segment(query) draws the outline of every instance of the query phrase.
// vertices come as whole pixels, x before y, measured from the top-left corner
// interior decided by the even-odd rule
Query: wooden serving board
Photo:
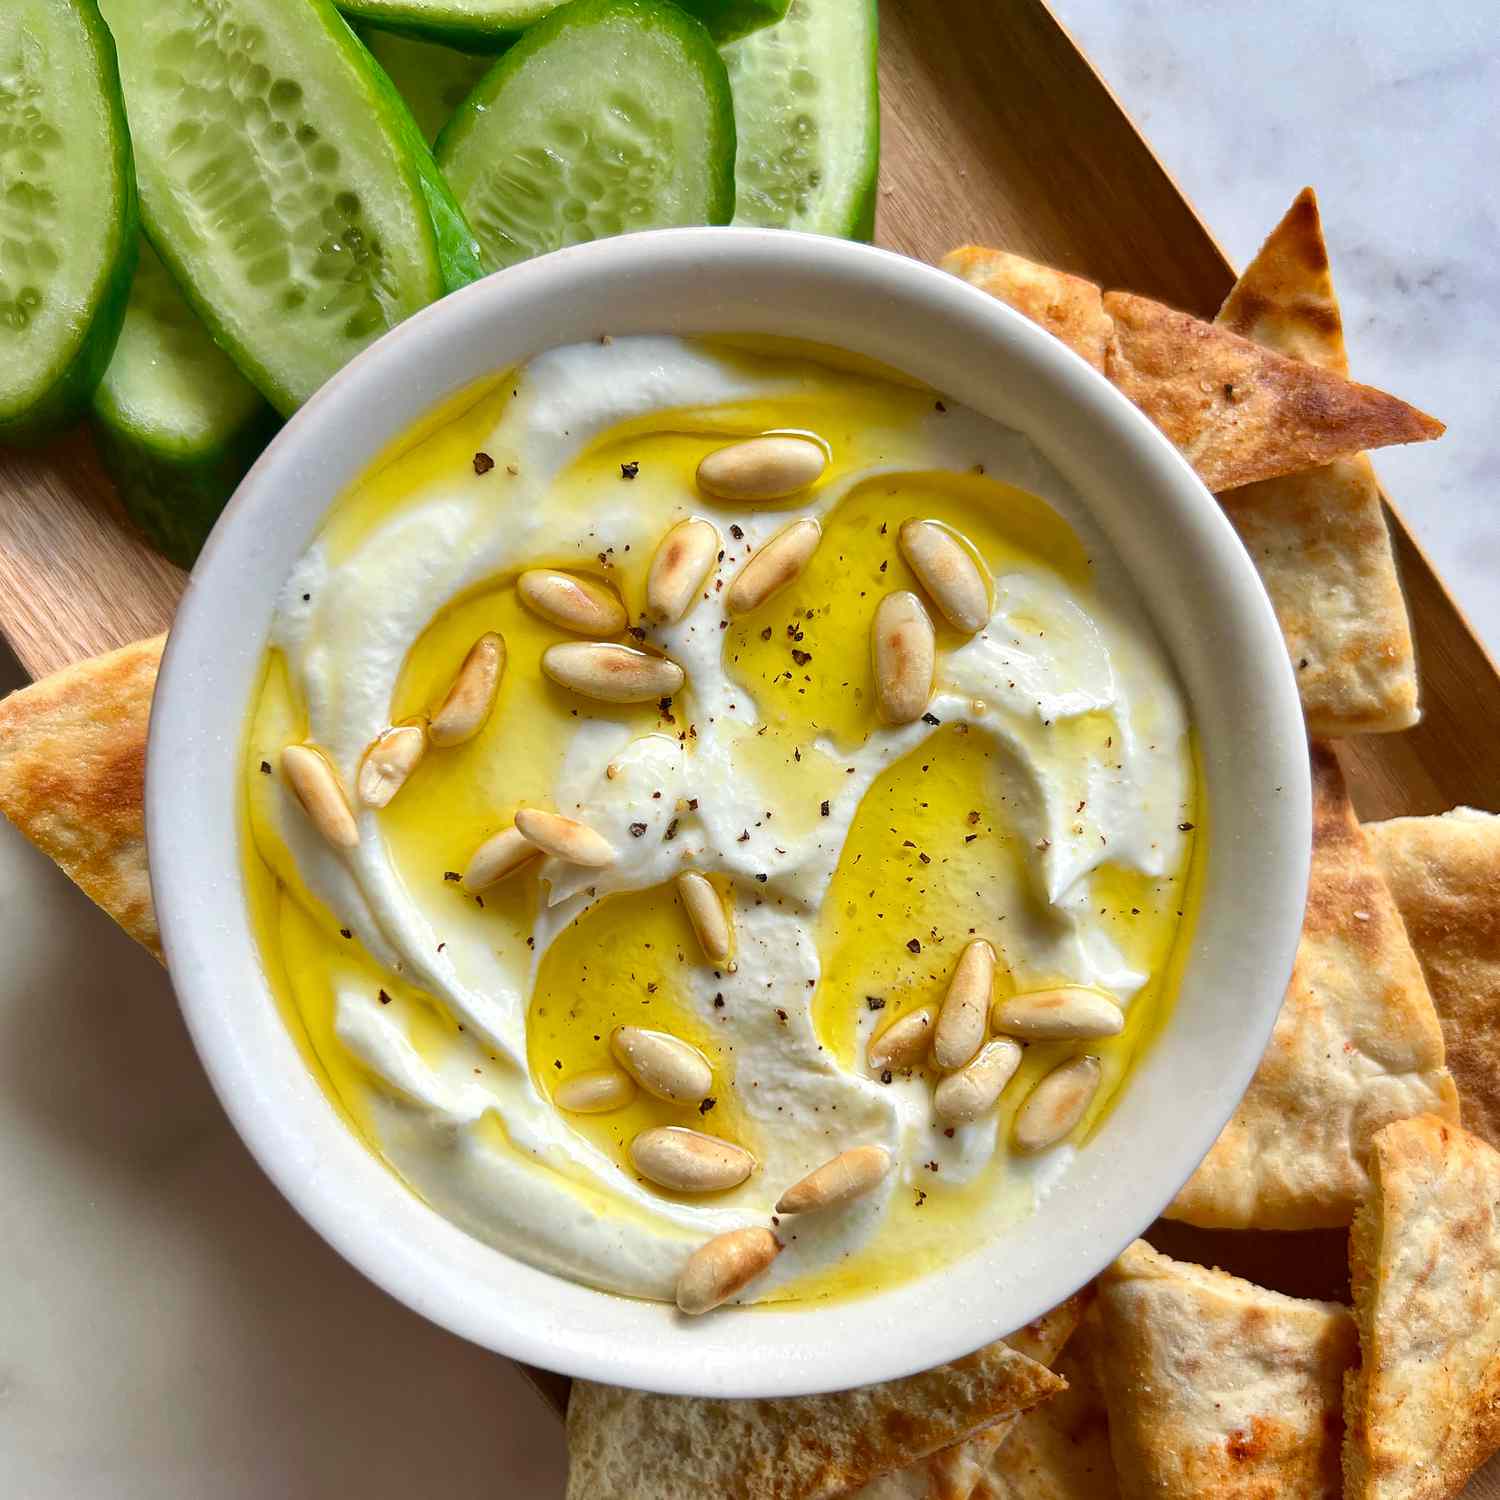
[[[998,245],[1211,318],[1234,280],[1235,269],[1108,89],[1041,0],[882,0],[880,64],[884,137],[877,242],[929,262],[966,240]],[[126,523],[82,429],[39,451],[0,453],[0,631],[33,676],[168,627],[185,575],[147,549]],[[1389,516],[1413,619],[1420,661],[1423,722],[1410,732],[1344,741],[1343,755],[1359,811],[1366,818],[1439,811],[1463,803],[1500,810],[1500,763],[1482,729],[1500,721],[1500,676],[1397,513]],[[1342,1235],[1210,1235],[1163,1224],[1155,1234],[1166,1250],[1225,1266],[1301,1295],[1339,1295],[1344,1284]],[[538,1388],[561,1411],[566,1381],[536,1371]],[[1270,201],[1263,206],[1268,232],[1287,205]]]

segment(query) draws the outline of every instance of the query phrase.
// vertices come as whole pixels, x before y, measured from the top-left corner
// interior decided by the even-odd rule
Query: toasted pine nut
[[[569,1112],[592,1114],[610,1112],[628,1105],[635,1097],[636,1085],[629,1076],[615,1068],[607,1068],[577,1074],[563,1081],[552,1096],[556,1107]]]
[[[939,523],[929,520],[909,519],[901,526],[898,537],[901,552],[924,588],[944,617],[956,630],[972,635],[987,623],[990,613],[990,597],[986,579],[975,559],[954,533]]]
[[[843,1203],[864,1195],[881,1182],[892,1167],[892,1158],[885,1148],[878,1146],[863,1146],[846,1150],[812,1171],[784,1192],[774,1208],[777,1214],[803,1213]]]
[[[599,833],[584,823],[555,813],[533,808],[521,808],[515,815],[515,826],[525,839],[542,851],[568,863],[594,868],[603,868],[612,864],[616,858],[614,847]]]
[[[815,518],[803,518],[782,529],[754,553],[743,566],[724,596],[725,609],[732,616],[746,614],[758,608],[802,573],[821,541],[821,526]]]
[[[680,1274],[676,1288],[676,1305],[684,1314],[697,1315],[708,1311],[727,1301],[768,1268],[783,1247],[770,1230],[760,1227],[749,1227],[722,1233],[709,1240],[689,1257]]]
[[[941,1120],[951,1124],[964,1123],[979,1118],[993,1107],[1021,1062],[1022,1050],[1014,1040],[1002,1038],[988,1042],[968,1064],[943,1079],[934,1091],[934,1111]]]
[[[321,836],[334,848],[346,850],[353,849],[359,842],[358,828],[337,772],[321,750],[307,745],[293,744],[283,748],[280,755],[281,769],[310,820]]]
[[[946,1070],[960,1068],[974,1058],[983,1042],[996,961],[995,951],[987,940],[975,939],[966,945],[956,966],[937,1020],[933,1047],[936,1064]]]
[[[471,893],[482,892],[519,870],[534,859],[539,858],[542,852],[536,844],[529,840],[514,826],[492,836],[476,849],[462,875],[462,888]]]
[[[728,915],[718,892],[706,876],[694,871],[680,873],[677,882],[678,892],[705,957],[712,964],[722,964],[729,958],[731,950],[731,934]]]
[[[554,569],[541,568],[524,571],[517,580],[517,594],[532,611],[559,627],[584,635],[608,636],[617,634],[625,628],[627,615],[624,605],[612,590],[595,580]]]
[[[752,502],[784,498],[810,486],[822,475],[827,460],[822,446],[806,438],[781,435],[768,435],[735,443],[709,453],[699,464],[696,481],[705,492],[724,499]]]
[[[584,696],[609,703],[639,703],[673,695],[683,686],[684,673],[676,663],[627,646],[598,642],[570,642],[551,645],[542,653],[542,670],[558,684]]]
[[[1015,1143],[1025,1153],[1039,1152],[1062,1141],[1079,1123],[1098,1089],[1103,1074],[1099,1060],[1092,1056],[1080,1056],[1060,1066],[1044,1077],[1021,1106],[1015,1122]]]
[[[631,1162],[642,1175],[659,1186],[686,1193],[723,1192],[745,1181],[754,1169],[755,1160],[751,1153],[730,1142],[682,1126],[663,1126],[644,1130],[632,1140],[628,1149]]]
[[[715,562],[721,538],[712,524],[703,519],[687,519],[671,528],[660,543],[651,564],[646,583],[646,610],[651,619],[662,624],[676,623],[687,613]]]
[[[918,1066],[926,1055],[933,1031],[933,1010],[929,1007],[924,1007],[900,1017],[872,1039],[867,1049],[867,1060],[872,1071],[894,1070]]]
[[[357,779],[357,792],[360,803],[368,808],[382,808],[388,805],[426,753],[427,733],[423,722],[411,721],[388,728],[367,748]]]
[[[936,655],[934,627],[920,599],[908,590],[888,594],[877,607],[872,626],[872,653],[877,703],[882,720],[895,726],[916,721],[926,709],[932,695]]]
[[[670,1102],[698,1104],[707,1096],[712,1085],[712,1071],[708,1060],[695,1048],[668,1033],[631,1026],[620,1026],[611,1035],[610,1047],[615,1059],[647,1093]]]
[[[502,635],[488,631],[478,639],[467,655],[442,704],[431,719],[428,732],[432,745],[442,748],[455,746],[472,738],[481,730],[492,712],[500,681],[506,665],[506,649]]]
[[[1005,997],[996,1002],[992,1016],[996,1032],[1032,1039],[1089,1039],[1118,1035],[1124,1028],[1124,1016],[1117,1002],[1103,991],[1089,987],[1069,985]]]

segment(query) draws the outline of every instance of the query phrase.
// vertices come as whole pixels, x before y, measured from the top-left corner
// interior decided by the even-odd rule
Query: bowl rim
[[[1311,796],[1306,740],[1295,680],[1270,603],[1228,520],[1180,454],[1100,373],[1016,311],[936,268],[869,246],[780,230],[668,229],[570,247],[499,272],[441,300],[394,328],[338,372],[283,427],[228,503],[191,576],[162,660],[147,742],[146,815],[151,881],[168,966],[193,1043],[235,1129],[285,1198],[326,1241],[391,1295],[451,1331],[524,1362],[575,1376],[679,1395],[802,1395],[901,1376],[962,1355],[1029,1322],[1095,1276],[1168,1204],[1235,1109],[1268,1040],[1296,951],[1310,860]],[[794,317],[808,338],[873,356],[1021,429],[1068,477],[1121,556],[1184,683],[1200,745],[1212,826],[1200,917],[1181,991],[1209,1008],[1179,1005],[1109,1118],[1059,1186],[1024,1224],[941,1271],[857,1300],[725,1309],[697,1321],[544,1272],[480,1243],[424,1205],[345,1125],[309,1069],[264,979],[250,927],[240,859],[239,798],[244,722],[277,591],[333,500],[395,434],[476,376],[575,339],[640,332],[784,333]],[[1101,1166],[1138,1128],[1161,1138],[1126,1175]],[[537,330],[521,348],[478,364],[519,328]],[[1037,1245],[1043,1219],[1066,1249]]]

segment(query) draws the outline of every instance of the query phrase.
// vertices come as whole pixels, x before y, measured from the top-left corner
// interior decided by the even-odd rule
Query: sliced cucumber
[[[562,246],[639,229],[728,222],[733,212],[735,139],[732,106],[725,67],[702,25],[665,0],[571,0],[525,34],[484,78],[438,139],[437,157],[493,268]]]
[[[785,20],[723,49],[733,93],[738,143],[735,224],[796,229],[867,241],[873,234],[879,155],[876,0],[793,0]]]
[[[504,43],[487,53],[475,53],[369,26],[359,28],[359,35],[405,102],[429,146],[495,60]]]
[[[412,36],[472,49],[483,49],[526,30],[557,8],[560,0],[339,0],[340,8],[351,18]],[[703,22],[718,42],[728,41],[779,21],[787,12],[788,0],[678,0],[682,8]]]
[[[93,401],[98,448],[129,515],[158,549],[181,566],[190,567],[225,502],[279,424],[273,411],[210,337],[148,245],[143,245],[119,341]]]
[[[118,43],[147,235],[215,339],[278,410],[288,414],[349,358],[391,326],[479,273],[478,249],[398,93],[327,0],[102,0]]]
[[[4,0],[0,5],[0,442],[29,441],[65,424],[82,411],[109,361],[123,318],[137,244],[135,183],[114,47],[93,0]]]

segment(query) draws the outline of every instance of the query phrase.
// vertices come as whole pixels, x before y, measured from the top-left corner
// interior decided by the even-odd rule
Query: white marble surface
[[[0,1015],[0,1490],[14,1500],[385,1497],[557,1497],[563,1450],[559,1427],[502,1363],[427,1326],[345,1268],[284,1206],[231,1134],[197,1067],[161,972],[12,831],[0,824],[0,949],[6,956]],[[1500,433],[1493,351],[1499,315],[1500,9],[1493,0],[1262,0],[1236,7],[1209,0],[1060,0],[1060,11],[1236,260],[1243,263],[1304,181],[1320,189],[1357,373],[1445,417],[1451,429],[1441,445],[1383,456],[1380,471],[1493,650],[1500,651]],[[9,662],[0,664],[0,692],[20,681]]]

